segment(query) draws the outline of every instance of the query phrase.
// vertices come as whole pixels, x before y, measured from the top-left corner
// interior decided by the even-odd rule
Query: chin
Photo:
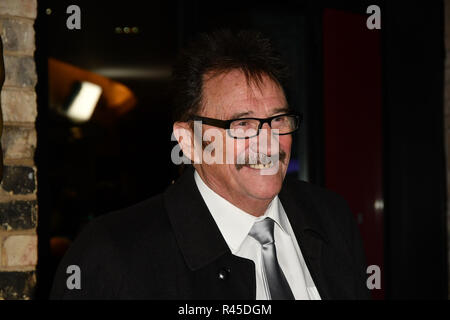
[[[256,189],[252,188],[253,189],[249,190],[249,194],[254,198],[262,200],[269,200],[274,198],[279,192],[281,188],[281,185],[280,187],[273,185],[266,185],[265,186],[261,186],[261,187]]]
[[[283,179],[280,173],[273,175],[255,175],[246,180],[245,184],[249,192],[254,198],[261,199],[271,199],[277,195],[280,191],[282,186]]]

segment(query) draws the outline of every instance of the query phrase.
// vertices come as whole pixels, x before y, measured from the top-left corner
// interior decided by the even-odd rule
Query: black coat
[[[252,261],[232,254],[220,232],[195,184],[193,170],[189,168],[174,185],[171,185],[165,192],[126,209],[99,217],[84,228],[59,265],[54,281],[51,295],[51,299],[256,299],[255,265]],[[300,181],[286,179],[279,197],[289,219],[314,282],[322,299],[368,299],[371,295],[366,287],[366,279],[364,255],[358,230],[353,217],[344,200],[331,192]],[[81,289],[68,289],[65,282],[69,276],[66,272],[68,265],[79,265],[81,273]]]

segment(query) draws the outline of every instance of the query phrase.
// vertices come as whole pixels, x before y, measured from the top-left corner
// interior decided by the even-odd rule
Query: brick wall
[[[445,132],[446,149],[447,169],[447,187],[448,193],[447,198],[450,199],[450,133],[450,0],[445,0],[445,48],[446,52],[445,69],[445,76],[444,99]],[[448,200],[447,205],[447,229],[450,233],[450,203]],[[450,237],[447,233],[448,252],[449,262],[449,269],[450,267]],[[449,276],[449,296],[450,300],[450,276]],[[450,275],[450,270],[449,271],[449,275]]]
[[[27,299],[32,298],[36,280],[35,271],[37,260],[37,241],[36,228],[37,224],[36,169],[33,158],[36,145],[35,119],[37,115],[35,87],[37,80],[33,55],[35,47],[33,24],[37,13],[36,0],[0,0],[0,34],[3,41],[5,72],[5,81],[1,94],[1,101],[3,120],[3,132],[1,140],[3,149],[4,163],[3,179],[0,188],[0,299]]]

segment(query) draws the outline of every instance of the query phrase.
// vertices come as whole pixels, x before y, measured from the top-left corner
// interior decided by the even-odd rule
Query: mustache
[[[244,161],[240,161],[238,160],[239,163],[235,164],[236,169],[239,170],[243,168],[245,166],[249,164],[269,164],[274,158],[280,160],[278,161],[284,162],[286,158],[286,154],[287,153],[282,150],[281,149],[277,155],[275,155],[269,156],[263,153],[256,153],[249,155],[245,155],[245,157]]]

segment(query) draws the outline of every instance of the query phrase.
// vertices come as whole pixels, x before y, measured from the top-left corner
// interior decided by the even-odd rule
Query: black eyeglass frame
[[[288,133],[279,133],[276,135],[284,135],[291,134],[298,130],[303,119],[303,113],[298,113],[291,112],[277,115],[267,118],[253,118],[249,117],[243,118],[236,118],[228,120],[223,120],[205,117],[199,116],[194,116],[190,119],[193,121],[202,121],[202,124],[205,124],[221,128],[226,129],[231,138],[238,139],[247,139],[252,138],[259,135],[260,130],[261,130],[264,123],[268,123],[268,124],[271,129],[271,121],[276,118],[283,116],[294,116],[297,121],[297,127],[292,131]],[[254,136],[244,137],[235,137],[230,134],[231,127],[231,123],[239,120],[258,120],[260,123],[257,132]]]

